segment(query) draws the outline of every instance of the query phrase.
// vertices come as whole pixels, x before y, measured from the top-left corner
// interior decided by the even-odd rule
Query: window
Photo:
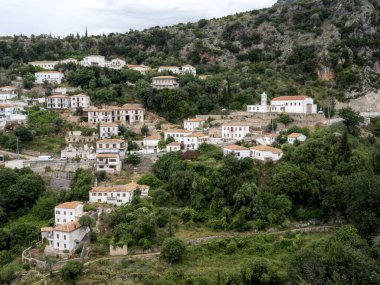
[[[64,248],[66,249],[66,244],[64,244]]]
[[[57,239],[59,239],[59,234],[56,235]]]
[[[64,240],[66,240],[66,235],[64,235]]]

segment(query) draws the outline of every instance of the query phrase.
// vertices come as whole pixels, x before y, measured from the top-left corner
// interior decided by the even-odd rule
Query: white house
[[[258,145],[260,146],[255,146],[250,148],[250,156],[254,159],[260,160],[263,161],[277,161],[281,158],[283,154],[282,150],[270,146]]]
[[[104,67],[105,67],[106,61],[104,56],[98,55],[92,55],[85,57],[81,62],[80,60],[80,65],[87,67],[95,66]]]
[[[181,144],[185,150],[197,150],[202,143],[207,143],[209,142],[209,138],[208,135],[200,132],[194,132],[189,134],[188,134],[183,137],[176,138],[176,141],[180,142]]]
[[[181,129],[172,129],[164,131],[164,139],[167,140],[167,138],[172,137],[177,141],[179,141],[178,138],[185,137],[187,135],[191,134],[192,132],[187,130]]]
[[[156,89],[172,89],[180,87],[177,81],[177,78],[173,76],[156,76],[158,77],[153,77],[152,80],[151,86]]]
[[[145,74],[150,68],[147,66],[143,65],[139,65],[127,64],[127,68],[133,70],[137,71],[143,74]]]
[[[96,142],[96,153],[106,153],[119,154],[123,156],[125,151],[125,141],[121,139],[103,139]]]
[[[111,174],[119,174],[121,171],[122,163],[120,159],[120,155],[115,153],[97,153],[96,156],[96,171],[104,171]]]
[[[7,116],[15,114],[22,114],[24,111],[24,107],[26,106],[20,103],[15,103],[9,104],[11,103],[6,103],[4,104],[0,104],[0,115],[4,117],[5,116]]]
[[[4,87],[0,87],[0,103],[6,103],[10,100],[17,98],[18,94],[17,93],[17,88],[13,86],[2,86]]]
[[[76,249],[85,236],[90,230],[86,227],[82,227],[79,222],[79,218],[83,215],[83,203],[78,201],[73,201],[60,204],[55,207],[55,227],[45,227],[41,228],[41,239],[47,241],[47,245],[45,248],[45,253],[56,253],[64,251],[71,253]]]
[[[267,96],[265,92],[261,95],[261,105],[247,105],[247,112],[258,113],[279,113],[283,112],[288,113],[309,114],[313,114],[317,113],[317,105],[314,103],[313,99],[307,96],[300,95],[298,96],[282,96],[272,99],[270,105],[267,105]]]
[[[78,62],[79,61],[73,58],[69,58],[67,59],[62,60],[59,62],[65,64],[72,63],[77,64]]]
[[[88,144],[84,144],[82,148],[82,146],[76,147],[74,147],[70,144],[61,150],[61,159],[65,159],[72,160],[76,159],[78,157],[82,160],[95,160],[96,158],[95,154],[94,153],[94,149],[91,145],[89,148]]]
[[[226,140],[231,140],[236,139],[234,140],[239,140],[243,139],[246,135],[250,133],[250,124],[245,122],[227,122],[222,125],[222,138]]]
[[[103,139],[118,136],[119,129],[117,124],[113,123],[101,123],[99,126],[100,139],[101,138]]]
[[[158,147],[158,144],[161,139],[161,137],[159,134],[155,134],[144,138],[143,141],[143,152],[146,153],[157,153],[160,151]]]
[[[158,72],[162,72],[166,71],[171,72],[174,74],[180,74],[180,68],[176,66],[161,66],[158,68]]]
[[[88,122],[93,123],[109,123],[113,122],[113,110],[111,109],[104,108],[100,109],[92,107],[91,107],[84,109],[84,111],[87,114]]]
[[[232,154],[239,159],[244,159],[242,158],[250,157],[250,150],[247,148],[243,146],[237,145],[228,145],[223,148],[223,151],[224,155]]]
[[[195,77],[196,73],[196,69],[194,66],[190,65],[184,65],[180,67],[174,66],[161,66],[158,68],[158,72],[162,72],[166,71],[170,72],[174,74],[182,74],[189,73],[194,75]]]
[[[28,64],[34,66],[34,67],[38,67],[42,68],[46,70],[54,70],[54,67],[60,62],[58,61],[33,61],[28,63]]]
[[[190,65],[185,65],[180,68],[180,73],[182,74],[189,73],[194,75],[195,77],[196,73],[196,68],[194,66]]]
[[[279,134],[271,133],[267,134],[264,134],[262,138],[263,141],[265,145],[271,145],[276,142],[277,138],[278,138]]]
[[[43,84],[46,80],[48,83],[52,83],[61,84],[63,77],[64,79],[64,74],[60,72],[56,71],[40,71],[42,72],[37,72],[35,73],[36,83],[39,84]]]
[[[52,95],[47,97],[47,108],[50,109],[66,109],[70,108],[70,97],[65,95]]]
[[[89,228],[81,226],[78,220],[76,220],[71,222],[53,227],[47,227],[41,228],[41,236],[43,240],[47,240],[48,244],[45,248],[45,253],[56,253],[56,251],[67,251],[71,254],[78,247],[80,243],[88,232],[89,232]]]
[[[77,95],[72,95],[70,98],[71,104],[70,102],[71,106],[70,107],[74,109],[79,107],[86,108],[90,107],[91,101],[90,103],[90,98],[88,95],[82,94],[75,94]]]
[[[300,142],[304,142],[307,138],[306,136],[301,133],[292,133],[287,136],[287,140],[289,144],[294,144],[294,143],[296,140]]]
[[[198,118],[194,118],[190,119],[190,118],[184,121],[184,129],[190,131],[200,130],[203,129],[203,125],[207,122],[206,121],[205,119]]]
[[[139,104],[126,104],[120,107],[116,106],[110,106],[104,107],[100,109],[92,107],[86,108],[84,111],[88,119],[88,122],[93,123],[110,123],[115,122],[113,123],[128,124],[143,124],[145,117],[145,109]]]
[[[120,107],[111,107],[113,111],[113,122],[117,122],[131,124],[140,123],[144,123],[145,109],[139,104],[126,104]]]
[[[166,151],[169,152],[176,152],[181,150],[181,143],[176,141],[174,142],[172,142],[166,145]]]
[[[141,197],[147,197],[149,192],[150,187],[145,185],[140,185],[134,182],[124,185],[119,185],[103,187],[93,187],[89,192],[89,199],[90,203],[105,203],[114,205],[119,206],[125,204],[130,203],[133,197],[135,190],[139,189],[141,192]]]
[[[110,60],[112,61],[107,61],[105,62],[105,66],[112,69],[118,69],[118,70],[122,68],[126,65],[126,62],[123,60],[119,58],[115,58],[115,59]]]
[[[67,202],[60,204],[55,207],[55,225],[60,225],[74,221],[79,219],[83,214],[83,202],[77,201],[73,201],[71,202]]]

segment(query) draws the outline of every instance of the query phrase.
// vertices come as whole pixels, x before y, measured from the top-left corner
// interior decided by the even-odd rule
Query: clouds
[[[276,0],[136,0],[36,0],[0,0],[1,13],[0,20],[0,35],[27,34],[43,34],[63,35],[79,33],[83,35],[86,25],[90,34],[97,34],[115,32],[126,32],[130,29],[142,29],[154,26],[161,26],[170,25],[182,22],[196,21],[202,18],[215,18],[239,12],[272,6]]]

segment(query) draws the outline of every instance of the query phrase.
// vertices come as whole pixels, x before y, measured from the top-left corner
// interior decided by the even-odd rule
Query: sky
[[[210,19],[250,10],[259,9],[272,6],[277,0],[0,0],[0,36],[12,35],[51,34],[57,36],[62,36],[78,33],[83,36],[87,25],[89,35],[106,34],[113,32],[125,33],[131,29],[140,30],[155,26],[163,26],[197,21],[203,18]]]

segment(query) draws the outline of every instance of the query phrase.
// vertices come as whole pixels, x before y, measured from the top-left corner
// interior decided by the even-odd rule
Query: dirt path
[[[0,149],[0,153],[5,154],[3,155],[7,155],[13,158],[17,158],[18,155],[20,159],[25,159],[30,160],[37,159],[37,157],[21,154],[19,154],[12,152],[7,151]]]

